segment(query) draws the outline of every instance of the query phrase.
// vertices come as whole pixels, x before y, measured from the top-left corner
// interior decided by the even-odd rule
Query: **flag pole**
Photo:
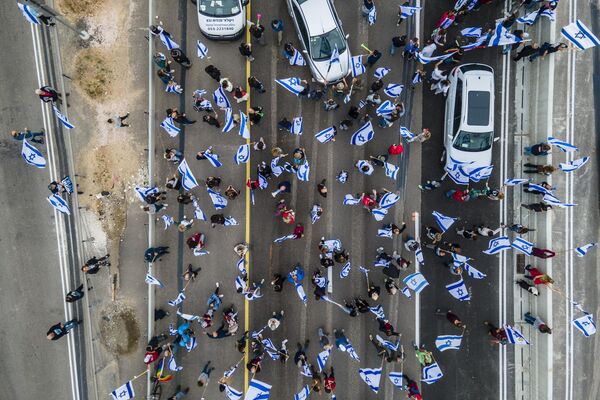
[[[361,47],[370,53],[371,53],[371,50],[363,43],[361,43]]]

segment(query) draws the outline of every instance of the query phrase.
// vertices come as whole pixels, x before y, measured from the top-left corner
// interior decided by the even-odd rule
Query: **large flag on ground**
[[[53,194],[47,198],[47,201],[57,210],[62,213],[69,215],[71,214],[70,209],[68,205],[64,199],[57,194]]]
[[[503,251],[505,251],[511,248],[511,244],[508,236],[500,236],[489,241],[488,249],[482,252],[489,255],[494,255]]]
[[[298,135],[302,135],[303,131],[303,117],[295,117],[292,123],[291,132],[293,134]]]
[[[439,351],[442,352],[448,350],[459,350],[462,340],[462,335],[440,335],[435,339],[435,344]]]
[[[462,278],[460,280],[452,284],[446,285],[446,287],[450,294],[455,298],[461,301],[469,301],[471,298],[466,286]]]
[[[293,78],[277,79],[276,82],[277,83],[289,91],[293,93],[298,96],[305,88],[299,83],[301,83],[301,79],[292,77]]]
[[[272,386],[256,379],[252,379],[249,384],[244,400],[265,400],[269,399],[270,391]]]
[[[509,343],[520,345],[528,345],[530,344],[517,329],[509,325],[504,325],[504,327],[507,337]]]
[[[180,163],[178,170],[182,177],[182,186],[184,189],[189,191],[194,188],[198,186],[198,182],[191,171],[185,159],[183,159]]]
[[[315,134],[315,138],[321,143],[325,143],[331,141],[335,136],[335,128],[333,127],[329,127]]]
[[[458,218],[449,217],[442,214],[436,211],[433,211],[432,214],[434,217],[438,225],[442,230],[444,232],[446,232],[454,223],[457,219]]]
[[[596,325],[591,314],[587,314],[583,316],[572,321],[573,325],[583,333],[587,337],[588,337],[596,333]]]
[[[364,65],[362,63],[362,55],[357,55],[359,56],[354,56],[351,58],[352,68],[352,76],[355,77],[360,75],[364,73],[366,69]]]
[[[116,389],[111,392],[111,393],[113,400],[126,400],[133,399],[135,395],[135,393],[132,386],[132,382],[128,381],[127,383]]]
[[[574,171],[580,168],[588,162],[590,158],[591,157],[587,156],[579,159],[574,160],[567,163],[559,163],[559,167],[562,171],[567,173],[570,172]]]
[[[37,12],[31,7],[27,5],[17,2],[17,4],[19,8],[22,12],[25,18],[32,24],[34,24],[39,25],[40,23],[39,19],[37,17]]]
[[[532,253],[533,247],[533,243],[529,242],[521,237],[518,237],[512,242],[511,247],[524,253],[524,254],[531,255]]]
[[[369,369],[371,368],[360,368],[359,371],[359,375],[368,386],[376,393],[378,393],[380,382],[382,370],[381,368]]]
[[[600,43],[599,39],[593,34],[591,30],[586,26],[578,19],[576,21],[566,26],[561,29],[561,34],[567,39],[580,49],[583,50],[599,45]]]
[[[434,383],[443,377],[443,374],[437,362],[435,362],[427,366],[422,369],[422,381],[428,384]]]
[[[368,121],[352,135],[351,140],[351,144],[361,146],[373,139],[374,135],[374,130],[371,121]]]
[[[46,161],[41,152],[32,145],[25,139],[23,139],[23,143],[22,147],[21,154],[26,163],[30,165],[34,166],[38,168],[46,168]]]
[[[403,281],[409,289],[414,290],[415,294],[419,294],[425,287],[429,285],[428,281],[425,278],[422,273],[416,272],[403,279]]]

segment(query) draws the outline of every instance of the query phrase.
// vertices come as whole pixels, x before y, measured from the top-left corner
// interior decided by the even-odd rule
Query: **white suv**
[[[488,65],[472,63],[455,67],[449,75],[450,85],[446,101],[445,116],[445,137],[444,142],[446,154],[446,168],[451,168],[453,161],[469,164],[469,169],[491,165],[492,159],[492,146],[494,139],[494,76],[493,69]]]

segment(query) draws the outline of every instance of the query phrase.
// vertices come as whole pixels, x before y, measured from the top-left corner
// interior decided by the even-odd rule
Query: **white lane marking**
[[[420,294],[416,293],[415,296],[415,344],[420,347]],[[415,239],[420,243],[420,216],[419,212],[414,212],[415,234]],[[414,264],[415,266],[415,272],[420,272],[420,264],[415,260]]]

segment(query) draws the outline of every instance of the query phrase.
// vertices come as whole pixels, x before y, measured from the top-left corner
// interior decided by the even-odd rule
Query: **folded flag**
[[[27,5],[17,2],[17,4],[19,8],[22,12],[24,16],[27,20],[29,22],[32,24],[39,25],[40,23],[39,19],[38,18],[38,14],[35,9]],[[128,397],[130,398],[134,397],[132,396],[133,397]],[[130,383],[129,381],[128,384]]]
[[[214,206],[216,210],[222,209],[226,207],[228,203],[228,200],[219,193],[214,190],[210,188],[207,188],[208,193]]]
[[[404,390],[404,377],[403,373],[399,372],[390,372],[388,375],[389,380],[391,381],[393,385],[401,390]]]
[[[465,37],[470,37],[479,38],[482,34],[482,28],[480,27],[469,27],[471,28],[466,28],[461,30],[461,35]]]
[[[521,237],[518,237],[512,242],[511,247],[527,255],[531,255],[533,250],[533,243],[529,242]]]
[[[407,286],[406,286],[402,288],[401,292],[409,299],[411,299],[412,296],[410,290]]]
[[[384,90],[385,94],[390,97],[395,98],[400,96],[404,87],[404,85],[400,84],[391,83],[387,85],[387,86]]]
[[[70,215],[71,214],[70,209],[68,205],[64,199],[57,194],[53,194],[47,198],[47,200],[55,209],[64,214]]]
[[[510,178],[512,179],[506,179],[504,183],[504,185],[509,186],[513,186],[520,185],[524,183],[528,182],[528,179],[514,178]]]
[[[163,288],[166,286],[162,284],[163,283],[151,275],[150,274],[146,274],[146,283],[149,285],[155,285],[162,289]]]
[[[310,167],[310,166],[307,159],[306,162],[298,168],[297,173],[297,177],[300,181],[304,181],[305,182],[309,181]]]
[[[488,249],[482,252],[489,255],[494,255],[507,250],[511,248],[511,244],[508,236],[500,236],[489,241]]]
[[[294,400],[307,400],[310,393],[310,389],[308,385],[305,385],[299,393],[295,394]]]
[[[171,306],[176,306],[182,303],[185,299],[186,298],[184,293],[185,292],[181,291],[176,298],[177,299],[171,300],[170,299],[167,303]]]
[[[371,369],[369,368],[360,368],[359,371],[359,375],[364,382],[377,394],[379,390],[380,381],[382,370],[382,368]]]
[[[55,106],[53,106],[54,113],[61,123],[66,129],[73,129],[75,126],[69,122],[68,118],[60,112],[60,110]]]
[[[331,352],[331,348],[323,351],[318,354],[317,359],[317,363],[319,368],[319,372],[323,371],[327,362]]]
[[[222,131],[223,133],[227,133],[231,131],[233,129],[235,125],[234,123],[233,112],[231,108],[226,108],[225,122]]]
[[[343,267],[340,272],[340,278],[344,279],[344,278],[348,277],[351,270],[351,263],[349,262],[347,262]]]
[[[450,294],[455,298],[461,301],[470,301],[471,298],[466,286],[462,278],[460,280],[452,284],[446,285],[446,287]]]
[[[399,167],[393,164],[386,162],[385,163],[385,172],[386,176],[395,180],[397,179],[397,176],[400,169]]]
[[[198,182],[191,171],[185,159],[183,159],[178,167],[178,171],[182,177],[182,186],[185,190],[189,191],[198,186]]]
[[[127,383],[112,391],[111,393],[113,400],[127,400],[132,399],[135,397],[135,393],[132,386],[132,382],[128,381]]]
[[[459,219],[457,218],[449,217],[442,214],[436,211],[433,211],[432,214],[434,217],[438,225],[444,233],[445,232],[454,224],[454,222]]]
[[[162,127],[171,137],[175,137],[179,134],[180,130],[181,129],[176,126],[172,117],[167,117],[161,122],[160,127]]]
[[[377,68],[374,74],[374,77],[380,79],[387,75],[391,70],[390,68],[384,67],[380,67],[378,68]]]
[[[239,136],[240,136],[245,139],[250,139],[250,136],[248,119],[247,115],[240,111],[240,119]]]
[[[391,101],[387,100],[386,99],[376,110],[376,114],[379,116],[387,115],[392,113],[395,109],[395,107]]]
[[[573,320],[572,323],[575,327],[583,333],[586,338],[596,333],[596,325],[591,314],[585,313],[587,314],[579,318]]]
[[[435,343],[437,349],[441,352],[448,350],[459,350],[462,340],[462,335],[459,336],[455,335],[441,335],[436,338]]]
[[[507,337],[509,343],[519,345],[528,345],[530,344],[517,329],[509,325],[504,325],[504,327]]]
[[[250,157],[250,148],[249,144],[242,144],[238,149],[234,157],[234,162],[238,165],[242,163],[247,163]]]
[[[228,99],[224,91],[222,86],[218,86],[220,87],[214,91],[213,94],[213,99],[217,107],[224,109],[231,108],[231,104]]]
[[[591,242],[593,243],[590,243],[580,247],[577,247],[575,250],[576,255],[579,257],[584,257],[589,250],[590,249],[598,245],[597,244],[596,242],[595,242]]]
[[[301,79],[292,77],[293,78],[280,79],[276,80],[276,84],[277,83],[283,87],[297,96],[299,96],[301,92],[305,89],[300,83],[301,83]]]
[[[559,168],[563,171],[568,173],[576,170],[580,168],[588,162],[590,158],[591,157],[587,156],[579,159],[574,160],[567,163],[559,163]]]
[[[581,22],[578,18],[576,21],[566,26],[561,29],[561,34],[567,39],[580,49],[583,50],[596,46],[600,44],[599,40],[589,28]]]
[[[315,136],[315,138],[321,143],[325,143],[330,141],[334,138],[336,133],[334,127],[330,127],[318,132]]]
[[[557,147],[564,152],[569,152],[578,151],[578,149],[576,146],[569,143],[553,137],[548,137],[547,140],[550,145]]]
[[[414,291],[416,295],[417,294],[421,293],[425,287],[429,285],[428,281],[425,278],[422,273],[416,272],[408,276],[403,279],[403,283],[410,289]]]
[[[21,154],[26,163],[30,165],[34,166],[38,168],[46,168],[46,161],[41,152],[27,141],[26,139],[23,139]]]
[[[292,123],[291,132],[291,133],[297,135],[302,135],[303,131],[303,117],[295,117]]]
[[[422,373],[422,381],[428,384],[431,384],[436,382],[442,378],[443,374],[437,362],[433,363],[423,368]]]
[[[289,64],[292,65],[301,66],[305,66],[306,62],[302,55],[298,50],[294,49],[294,53],[292,57],[289,60]]]
[[[360,75],[364,73],[366,70],[365,66],[362,63],[362,55],[357,55],[359,56],[354,56],[351,58],[352,70],[352,76],[355,77]]]
[[[374,130],[371,121],[368,121],[352,135],[351,140],[351,145],[361,146],[373,139],[374,135]]]

